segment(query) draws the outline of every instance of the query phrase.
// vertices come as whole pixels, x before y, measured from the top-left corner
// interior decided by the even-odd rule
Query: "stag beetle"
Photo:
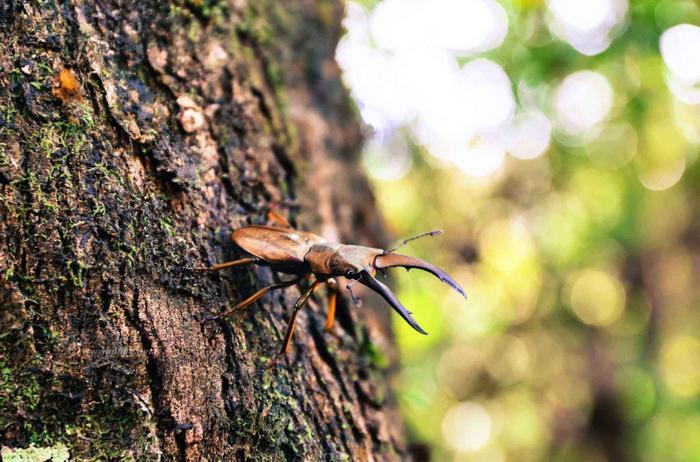
[[[442,234],[439,230],[426,233],[404,240],[400,246],[390,250],[328,242],[320,236],[307,232],[293,229],[285,219],[272,211],[267,215],[277,226],[252,225],[233,230],[231,240],[251,256],[200,269],[202,271],[215,271],[250,264],[269,266],[274,271],[297,276],[293,279],[271,284],[259,290],[227,311],[210,319],[221,319],[253,303],[269,291],[294,285],[313,275],[316,279],[303,293],[294,305],[278,358],[287,352],[295,328],[297,313],[316,289],[325,282],[329,287],[329,308],[324,330],[330,331],[334,321],[337,291],[337,283],[335,277],[342,276],[353,282],[346,287],[350,290],[354,283],[359,282],[382,296],[395,311],[413,328],[421,334],[427,335],[388,287],[374,277],[377,272],[392,267],[416,268],[429,272],[454,289],[466,299],[466,295],[457,282],[441,269],[420,259],[395,253],[400,247],[417,238]]]

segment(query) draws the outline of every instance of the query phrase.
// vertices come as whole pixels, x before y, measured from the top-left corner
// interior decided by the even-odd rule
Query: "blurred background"
[[[403,367],[396,385],[413,444],[426,446],[436,461],[620,461],[700,461],[700,168],[697,161],[700,140],[700,6],[695,1],[558,0],[371,0],[347,2],[346,30],[336,54],[368,133],[363,161],[392,234],[398,238],[437,228],[444,228],[444,236],[419,240],[401,250],[445,267],[468,290],[469,302],[427,275],[397,271],[400,298],[430,335],[422,337],[394,316]]]

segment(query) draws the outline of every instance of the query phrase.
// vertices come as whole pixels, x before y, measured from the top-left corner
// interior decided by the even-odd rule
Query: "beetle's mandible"
[[[329,309],[325,326],[326,332],[331,330],[335,314],[337,287],[335,277],[341,276],[353,281],[349,286],[358,281],[379,294],[409,325],[422,334],[428,334],[419,325],[390,289],[374,277],[377,271],[392,267],[417,268],[431,273],[466,298],[464,291],[453,278],[439,268],[420,259],[395,253],[398,248],[390,250],[328,242],[320,236],[307,232],[294,229],[280,216],[273,212],[268,215],[277,226],[253,225],[234,230],[231,237],[234,242],[251,256],[237,260],[218,264],[202,271],[216,271],[232,267],[250,264],[269,266],[273,271],[294,275],[293,279],[268,285],[215,318],[224,318],[253,303],[270,290],[290,286],[301,282],[313,275],[315,279],[294,305],[278,358],[287,352],[295,327],[297,313],[316,289],[325,282],[329,287]],[[402,245],[414,239],[428,235],[438,235],[442,231],[432,231],[403,241]]]

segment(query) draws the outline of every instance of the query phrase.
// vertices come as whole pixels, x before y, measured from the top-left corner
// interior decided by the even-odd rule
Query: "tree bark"
[[[206,315],[221,312],[279,276],[263,268],[233,269],[217,274],[198,274],[191,269],[242,256],[229,239],[232,228],[264,221],[270,207],[289,218],[294,225],[334,239],[381,246],[382,231],[370,189],[357,164],[361,134],[333,57],[342,15],[342,1],[204,0],[172,1],[80,0],[17,2],[0,0],[0,301],[2,325],[0,341],[0,427],[3,447],[66,445],[72,459],[196,460],[405,460],[401,421],[387,383],[387,364],[395,364],[386,310],[355,309],[341,296],[334,336],[324,333],[325,297],[320,293],[300,315],[290,355],[278,367],[265,372],[265,362],[278,350],[291,306],[300,293],[298,288],[279,289],[227,321],[201,322]]]

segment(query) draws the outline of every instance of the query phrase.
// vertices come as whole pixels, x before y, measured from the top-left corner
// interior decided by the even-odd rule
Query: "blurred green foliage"
[[[700,132],[700,107],[681,104],[667,88],[665,66],[658,49],[661,32],[679,23],[700,24],[700,7],[692,1],[630,1],[624,30],[605,52],[587,57],[548,32],[546,5],[540,0],[501,1],[509,16],[509,33],[503,45],[485,55],[503,66],[513,83],[522,82],[549,95],[564,77],[578,70],[593,70],[607,77],[615,93],[612,111],[601,134],[579,144],[555,133],[547,154],[532,160],[508,159],[497,176],[478,180],[436,162],[423,148],[411,144],[412,168],[398,180],[375,180],[378,199],[392,234],[400,238],[438,227],[445,230],[443,237],[420,239],[403,251],[445,267],[469,293],[468,302],[428,276],[414,272],[396,272],[399,297],[431,335],[419,336],[395,316],[395,326],[403,364],[398,386],[401,406],[407,420],[412,440],[430,444],[434,460],[517,461],[540,460],[571,461],[635,460],[650,461],[700,461],[700,167],[696,159],[699,148],[683,134]],[[648,180],[667,171],[681,159],[683,176],[671,185]]]

